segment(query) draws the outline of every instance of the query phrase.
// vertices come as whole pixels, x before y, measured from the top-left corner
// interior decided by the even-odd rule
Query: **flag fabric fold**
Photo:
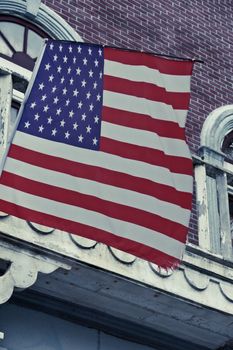
[[[191,207],[192,191],[192,162],[185,138],[185,122],[188,110],[190,95],[190,82],[193,62],[171,60],[144,53],[128,51],[89,44],[48,40],[34,82],[24,106],[23,112],[8,153],[0,181],[0,209],[14,216],[96,240],[167,268],[177,265],[183,254],[188,230]]]

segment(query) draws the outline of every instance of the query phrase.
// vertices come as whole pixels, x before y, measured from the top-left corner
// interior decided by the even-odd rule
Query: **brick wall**
[[[186,57],[197,57],[204,60],[204,64],[196,63],[192,82],[192,91],[190,109],[186,129],[187,140],[193,153],[199,147],[199,139],[203,121],[212,110],[220,106],[232,103],[233,93],[233,73],[233,52],[232,48],[233,38],[233,30],[232,25],[233,21],[232,0],[226,0],[92,0],[43,0],[43,2],[60,14],[80,35],[86,41],[155,52]],[[190,228],[189,241],[196,243],[197,239],[196,209],[194,204]]]

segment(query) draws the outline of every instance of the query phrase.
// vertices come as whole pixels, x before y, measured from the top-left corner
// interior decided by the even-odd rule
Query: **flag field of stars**
[[[77,43],[71,46],[69,42],[54,41],[48,42],[37,75],[28,99],[24,108],[23,114],[18,127],[18,130],[46,139],[89,149],[95,150],[99,150],[101,123],[101,117],[103,93],[103,66],[104,62],[103,53],[103,48],[100,46],[86,44],[81,46]]]

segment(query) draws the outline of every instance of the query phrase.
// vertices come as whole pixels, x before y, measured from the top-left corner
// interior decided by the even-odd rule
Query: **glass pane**
[[[23,50],[24,31],[24,27],[18,24],[9,22],[0,22],[0,30],[4,35],[13,47],[17,52],[22,52]]]
[[[12,57],[13,52],[10,49],[5,42],[1,36],[0,37],[0,53],[1,53],[9,57]]]
[[[26,80],[19,77],[15,75],[12,76],[13,82],[13,89],[17,90],[21,92],[25,93],[26,89],[28,85],[28,81],[26,81]]]
[[[28,32],[28,40],[27,53],[30,57],[34,58],[38,57],[39,54],[41,50],[43,44],[43,40],[39,35],[34,32],[30,30]]]

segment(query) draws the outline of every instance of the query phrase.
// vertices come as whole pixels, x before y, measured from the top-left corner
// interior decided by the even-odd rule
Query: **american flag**
[[[49,40],[45,49],[31,89],[25,102],[22,115],[9,150],[0,181],[0,209],[17,217],[93,239],[155,263],[163,267],[176,266],[182,257],[189,225],[192,191],[192,162],[185,138],[184,128],[190,97],[190,81],[193,62],[170,60],[144,53],[127,51],[113,48],[105,48],[99,45]]]

